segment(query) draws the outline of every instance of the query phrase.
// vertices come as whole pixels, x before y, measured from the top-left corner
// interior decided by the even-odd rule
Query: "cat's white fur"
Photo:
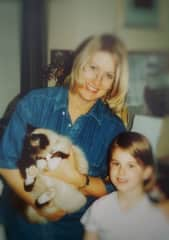
[[[34,134],[43,134],[47,137],[49,141],[49,145],[44,149],[38,153],[38,160],[36,161],[36,165],[31,165],[26,171],[26,175],[25,184],[28,185],[35,181],[32,191],[30,192],[33,198],[41,204],[46,202],[50,202],[42,207],[41,208],[41,212],[45,214],[53,213],[61,209],[68,213],[74,212],[81,208],[86,202],[86,198],[83,193],[74,186],[63,181],[55,178],[44,175],[44,169],[54,170],[59,165],[60,161],[69,161],[69,159],[61,159],[57,157],[52,159],[52,154],[57,151],[60,151],[69,155],[72,148],[74,153],[74,158],[76,167],[80,173],[84,174],[88,174],[88,163],[81,149],[73,144],[68,138],[48,129],[38,128],[31,133]],[[28,206],[26,210],[26,214],[29,220],[33,222],[45,223],[46,221],[45,217],[40,216],[31,206]],[[33,141],[30,143],[34,146],[39,145],[38,141]]]

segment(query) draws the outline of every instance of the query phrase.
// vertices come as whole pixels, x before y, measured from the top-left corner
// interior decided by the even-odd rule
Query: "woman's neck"
[[[81,97],[75,92],[74,93],[71,89],[69,92],[68,101],[68,109],[72,122],[72,123],[76,121],[76,119],[82,115],[86,114],[92,107],[94,104],[94,102],[87,101]]]
[[[129,210],[131,208],[135,207],[136,204],[137,206],[137,204],[145,195],[144,191],[140,189],[141,190],[130,192],[129,193],[117,191],[117,193],[119,204],[121,209],[125,211]]]

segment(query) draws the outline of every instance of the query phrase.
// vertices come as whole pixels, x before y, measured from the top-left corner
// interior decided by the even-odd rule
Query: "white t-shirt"
[[[135,240],[169,240],[169,223],[167,218],[163,214],[160,209],[156,208],[148,199],[145,195],[142,200],[141,199],[135,207],[125,212],[121,210],[118,201],[117,196],[117,192],[113,192],[95,201],[88,209],[81,218],[81,222],[84,226],[87,231],[93,232],[97,232],[100,240]]]

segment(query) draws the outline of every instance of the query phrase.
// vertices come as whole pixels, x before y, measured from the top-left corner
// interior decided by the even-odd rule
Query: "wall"
[[[19,92],[20,86],[20,26],[21,0],[0,0],[0,28],[1,32],[0,43],[0,118],[4,112],[7,105]]]
[[[169,30],[168,26],[169,20],[169,16],[168,12],[169,6],[169,0],[159,0],[159,25],[157,29],[137,28],[129,28],[125,26],[125,6],[126,0],[56,0],[49,0],[49,12],[48,24],[49,28],[48,35],[48,50],[56,48],[62,49],[75,48],[79,42],[87,36],[94,33],[107,32],[115,32],[125,41],[127,45],[129,50],[164,50],[169,49]]]
[[[119,36],[124,40],[127,45],[129,50],[135,51],[142,50],[146,51],[155,50],[169,50],[169,26],[168,28],[169,20],[169,1],[167,0],[162,0],[158,1],[159,5],[159,13],[158,26],[153,28],[147,28],[147,26],[139,27],[132,27],[126,26],[125,11],[127,2],[131,1],[129,0],[120,0],[116,1],[116,12],[115,10],[116,15],[115,17],[117,21],[116,22],[116,30]]]
[[[48,62],[50,58],[50,49],[74,49],[81,40],[94,33],[109,32],[117,32],[125,41],[129,50],[165,50],[169,50],[169,30],[168,26],[169,20],[169,13],[168,15],[169,4],[169,0],[160,0],[160,26],[157,30],[135,29],[129,29],[125,27],[124,20],[124,6],[125,0],[50,0],[46,0],[48,4]],[[22,0],[0,0],[0,28],[1,30],[0,45],[0,117],[1,117],[7,105],[20,90],[20,28],[21,4]]]
[[[107,0],[50,0],[49,5],[49,10],[48,15],[49,13],[48,24],[49,28],[48,33],[48,49],[64,49],[74,49],[81,40],[90,35],[96,33],[105,32],[109,32],[115,30],[115,22],[114,18],[115,12],[115,8],[114,6],[117,1]]]

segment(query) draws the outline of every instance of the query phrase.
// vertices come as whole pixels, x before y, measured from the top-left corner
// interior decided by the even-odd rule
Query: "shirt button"
[[[68,126],[69,127],[73,126],[69,123]]]
[[[64,110],[62,113],[63,117],[65,114]]]

